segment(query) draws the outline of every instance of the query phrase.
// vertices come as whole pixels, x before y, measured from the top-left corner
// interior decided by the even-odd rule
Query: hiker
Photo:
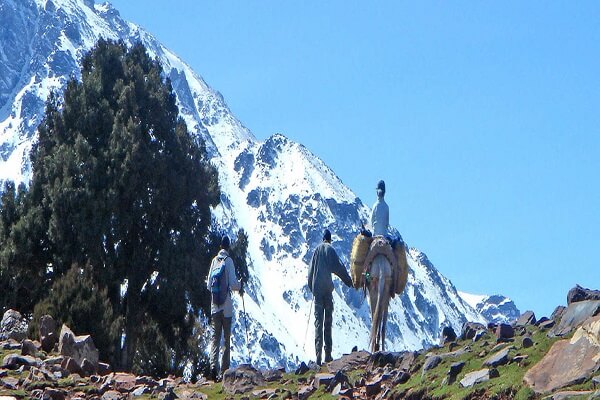
[[[345,267],[341,262],[335,250],[331,244],[331,235],[330,230],[326,229],[323,236],[323,241],[315,250],[311,262],[308,275],[308,285],[314,297],[315,311],[315,340],[316,360],[318,365],[321,365],[321,361],[323,342],[324,336],[325,362],[332,362],[332,335],[333,289],[332,274],[336,274],[347,286],[352,286],[352,281]]]
[[[208,276],[208,288],[211,292],[211,324],[213,329],[212,346],[210,355],[211,377],[214,381],[218,379],[219,367],[218,361],[221,338],[222,334],[224,342],[220,373],[221,375],[230,367],[230,353],[231,343],[230,344],[233,309],[231,294],[231,290],[236,290],[243,296],[243,288],[241,283],[236,276],[235,267],[232,259],[229,255],[230,241],[228,236],[223,236],[221,242],[219,253],[213,258]],[[218,290],[215,285],[227,288],[221,297],[215,296],[215,290]],[[217,283],[215,276],[222,268],[224,268]],[[222,278],[226,282],[220,282]]]
[[[373,207],[371,217],[371,224],[373,231],[373,236],[386,236],[387,234],[389,223],[389,208],[387,204],[384,199],[386,189],[385,188],[385,182],[382,180],[380,180],[377,185],[376,190],[377,196],[377,200]]]

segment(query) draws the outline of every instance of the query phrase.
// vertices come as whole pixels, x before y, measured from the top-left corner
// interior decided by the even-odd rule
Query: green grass
[[[512,363],[497,367],[500,377],[494,378],[470,388],[462,388],[458,382],[468,373],[485,368],[483,364],[487,358],[504,347],[492,350],[495,345],[495,339],[491,334],[487,334],[477,342],[473,343],[468,341],[460,342],[460,347],[469,346],[472,350],[459,356],[445,357],[439,365],[422,376],[421,370],[414,373],[408,382],[393,389],[395,393],[401,393],[410,388],[414,391],[425,391],[430,398],[437,399],[461,400],[467,397],[475,391],[482,391],[486,396],[491,397],[503,395],[523,400],[535,398],[535,393],[523,383],[523,378],[527,370],[541,359],[557,339],[551,339],[546,336],[546,332],[542,332],[532,327],[532,338],[535,345],[527,349],[521,347],[522,337],[516,337],[514,342],[505,345],[516,347],[508,353],[511,358],[517,355],[528,355],[527,359],[522,366]],[[462,360],[465,364],[454,383],[450,385],[444,382],[451,364]],[[450,352],[448,346],[430,351],[434,354],[441,354]],[[588,382],[582,389],[592,385]],[[481,352],[485,352],[484,356],[480,357]]]

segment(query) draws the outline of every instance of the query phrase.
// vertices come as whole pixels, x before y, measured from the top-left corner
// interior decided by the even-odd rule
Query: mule
[[[388,308],[390,300],[393,274],[392,265],[386,256],[379,254],[373,259],[370,270],[370,280],[367,285],[370,307],[372,323],[370,334],[370,348],[371,354],[380,350],[385,351],[385,332],[388,315]]]

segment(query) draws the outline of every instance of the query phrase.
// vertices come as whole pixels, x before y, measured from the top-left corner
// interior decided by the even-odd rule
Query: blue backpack
[[[210,284],[211,298],[214,305],[220,306],[224,304],[226,300],[229,290],[228,279],[226,270],[226,266],[225,262],[228,257],[218,260],[218,265],[214,268],[210,277]]]

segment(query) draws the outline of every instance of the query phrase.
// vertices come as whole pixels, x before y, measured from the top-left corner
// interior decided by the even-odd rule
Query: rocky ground
[[[246,364],[227,371],[220,382],[201,380],[194,384],[184,382],[181,378],[171,377],[160,379],[110,371],[110,366],[99,361],[91,336],[76,336],[64,325],[58,336],[52,318],[46,317],[40,324],[40,341],[30,341],[25,336],[25,321],[17,312],[10,310],[5,313],[0,330],[0,354],[2,361],[0,368],[0,400],[29,398],[57,400],[83,398],[110,400],[137,398],[180,399],[325,399],[329,398],[396,399],[562,399],[570,398],[600,399],[600,299],[577,294],[567,307],[558,307],[551,317],[537,320],[533,312],[526,312],[514,324],[488,325],[467,323],[458,335],[451,329],[444,329],[440,347],[421,351],[396,353],[355,351],[322,366],[302,364],[296,371],[273,370],[259,371]]]

